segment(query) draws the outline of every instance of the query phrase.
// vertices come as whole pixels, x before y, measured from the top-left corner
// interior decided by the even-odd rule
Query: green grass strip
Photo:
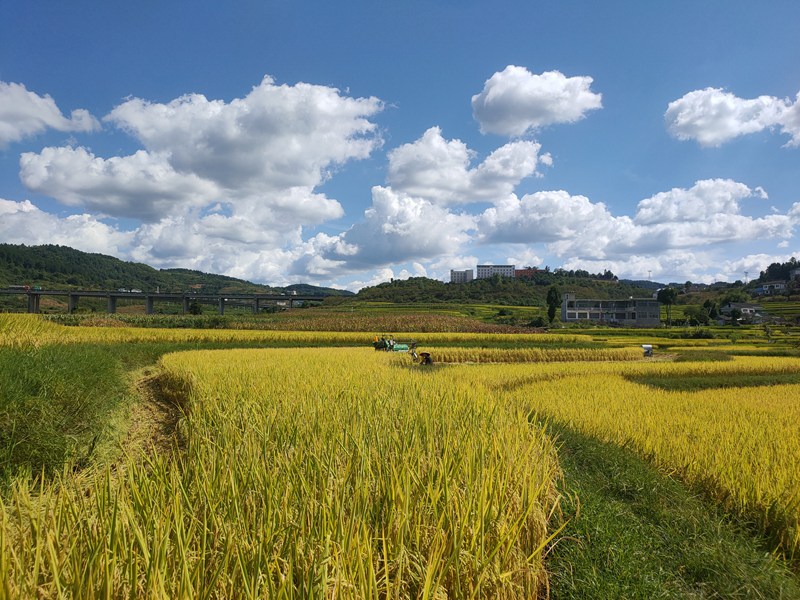
[[[779,385],[796,384],[800,383],[800,373],[770,373],[768,374],[739,374],[732,377],[728,374],[723,375],[683,376],[650,375],[644,376],[633,376],[627,377],[630,381],[670,391],[698,391],[708,389],[718,389],[734,387],[757,387]]]
[[[0,479],[22,469],[49,475],[60,470],[67,461],[79,466],[89,462],[98,444],[102,442],[111,416],[123,400],[127,390],[122,370],[117,360],[101,347],[88,345],[48,346],[40,348],[0,348]]]
[[[775,558],[766,551],[767,541],[748,531],[746,524],[740,522],[623,448],[600,442],[560,426],[550,426],[560,442],[559,460],[564,472],[564,518],[569,520],[558,543],[551,550],[547,564],[550,574],[551,596],[554,600],[571,599],[738,598],[789,599],[800,598],[800,580],[783,561]]]

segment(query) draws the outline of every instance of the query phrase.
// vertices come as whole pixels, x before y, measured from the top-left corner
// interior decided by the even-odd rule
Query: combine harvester
[[[415,362],[419,361],[420,364],[433,364],[430,353],[426,352],[417,353],[416,348],[417,344],[415,340],[403,341],[397,341],[390,337],[381,336],[380,338],[376,335],[373,341],[373,346],[376,351],[397,352],[406,352],[411,354]]]

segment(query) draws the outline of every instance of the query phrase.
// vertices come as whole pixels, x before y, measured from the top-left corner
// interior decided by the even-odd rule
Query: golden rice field
[[[800,383],[785,383],[800,374],[800,358],[737,356],[726,362],[678,362],[643,360],[640,345],[655,338],[629,338],[624,347],[562,348],[559,343],[589,343],[591,335],[541,335],[542,348],[484,348],[487,342],[515,344],[532,336],[426,332],[412,337],[433,348],[434,366],[413,365],[409,355],[375,352],[370,348],[275,348],[179,352],[163,356],[158,368],[163,394],[181,406],[182,416],[172,450],[146,453],[128,447],[115,464],[61,476],[38,485],[20,477],[3,496],[0,517],[0,597],[64,597],[80,590],[84,597],[333,598],[535,598],[548,586],[544,550],[560,534],[558,442],[547,434],[547,423],[554,420],[596,438],[628,447],[728,508],[757,522],[788,556],[800,556]],[[61,327],[27,315],[0,316],[0,346],[114,342],[209,342],[320,345],[368,344],[370,337],[356,333]],[[652,381],[719,380],[727,387],[689,391],[662,389]],[[707,349],[711,340],[679,340]]]
[[[589,369],[584,363],[504,366],[502,374],[496,367],[475,366],[473,375],[504,396],[508,405],[519,405],[605,441],[627,446],[711,495],[734,512],[750,517],[778,538],[784,552],[796,556],[800,550],[800,384],[744,387],[729,387],[696,391],[667,391],[635,382],[637,377],[717,377],[734,379],[751,375],[767,375],[779,380],[782,375],[800,373],[800,359],[777,357],[734,357],[733,361],[716,363],[682,363],[656,362],[594,364]]]
[[[476,333],[515,333],[525,332],[526,328],[494,323],[486,323],[458,314],[443,314],[438,306],[427,310],[422,307],[407,307],[403,308],[394,307],[353,311],[342,309],[330,310],[316,307],[312,310],[289,310],[271,314],[253,315],[226,314],[218,323],[234,329],[256,329],[260,330],[377,332],[410,331],[421,333],[471,332]],[[216,316],[206,315],[203,319],[190,315],[150,315],[118,312],[113,315],[79,314],[68,315],[60,314],[51,314],[46,317],[67,324],[95,325],[129,325],[139,327],[156,327],[168,320],[180,326],[185,326],[189,323],[205,320],[214,320]],[[525,308],[536,314],[539,310],[534,307]],[[490,314],[497,311],[486,307]]]
[[[36,315],[20,314],[0,314],[0,345],[31,346],[46,344],[72,343],[247,343],[317,345],[331,346],[342,345],[355,345],[362,346],[370,342],[373,332],[250,330],[224,329],[181,329],[126,327],[69,327],[49,322]],[[580,334],[547,334],[537,333],[519,334],[442,332],[420,333],[380,332],[412,337],[421,344],[440,345],[456,343],[475,344],[515,343],[524,344],[548,344],[555,345],[592,342],[592,336]]]
[[[517,348],[513,349],[497,348],[467,348],[435,347],[435,359],[437,363],[525,363],[585,361],[589,362],[604,361],[623,361],[640,360],[643,356],[641,348],[586,349],[580,348]],[[398,356],[398,360],[404,360]]]
[[[98,597],[361,598],[455,597],[532,598],[542,589],[545,577],[542,554],[551,533],[547,522],[557,506],[556,485],[558,470],[553,443],[521,408],[508,407],[467,380],[431,377],[431,373],[392,365],[385,354],[363,349],[292,349],[280,350],[199,351],[168,355],[163,360],[165,391],[183,402],[187,413],[180,429],[186,446],[141,462],[132,456],[102,474],[74,478],[68,473],[42,489],[16,484],[0,509],[2,569],[6,594],[12,597],[53,596],[89,589]]]
[[[298,314],[290,312],[276,315],[274,319],[270,319],[268,328],[279,330],[306,331],[379,331],[383,332],[410,331],[421,333],[471,332],[490,333],[496,332],[511,333],[519,329],[514,327],[494,324],[483,324],[472,319],[461,316],[438,314],[427,312],[396,314],[350,314],[332,311],[327,313],[315,309],[314,314]],[[246,327],[253,327],[253,320],[241,323]]]

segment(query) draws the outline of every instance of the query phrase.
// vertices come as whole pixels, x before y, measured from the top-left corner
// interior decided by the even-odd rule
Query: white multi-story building
[[[574,293],[563,293],[561,317],[562,322],[589,321],[641,327],[660,327],[660,304],[657,300],[648,298],[611,299],[577,299]]]
[[[514,278],[515,274],[515,265],[477,265],[477,273],[476,278],[478,279],[489,278],[496,274],[502,276]]]
[[[473,280],[473,269],[468,269],[466,270],[450,270],[450,283],[465,283]]]

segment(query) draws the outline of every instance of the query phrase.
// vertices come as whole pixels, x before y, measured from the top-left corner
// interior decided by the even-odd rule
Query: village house
[[[762,322],[764,318],[762,313],[763,309],[761,306],[748,303],[739,303],[731,302],[720,308],[720,316],[718,323],[721,325],[731,324],[734,315],[738,312],[737,322],[741,324],[758,324]]]
[[[781,295],[785,293],[787,288],[787,282],[781,281],[771,281],[764,283],[753,290],[753,294],[760,296]]]

